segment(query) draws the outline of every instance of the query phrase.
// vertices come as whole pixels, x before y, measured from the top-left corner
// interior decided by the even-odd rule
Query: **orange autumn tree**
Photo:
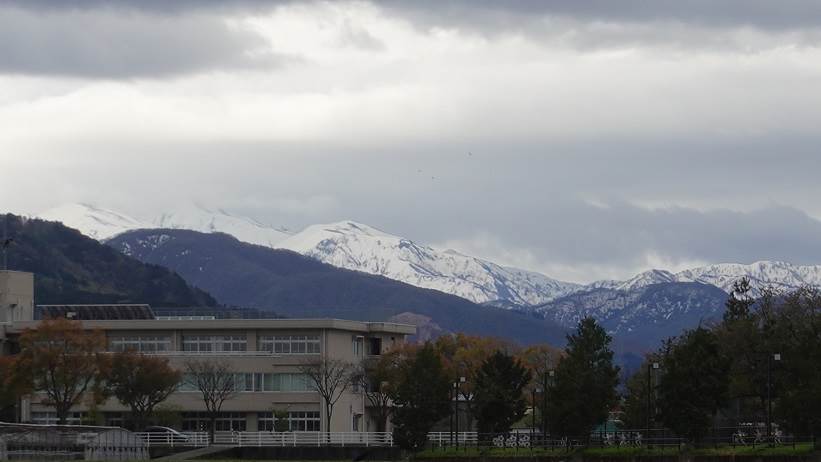
[[[81,322],[62,319],[43,320],[37,327],[24,330],[20,337],[21,352],[18,357],[16,369],[36,393],[42,393],[44,397],[42,404],[54,407],[59,423],[65,425],[70,409],[85,398],[97,404],[104,398],[103,388],[109,364],[108,358],[105,354],[106,340],[102,331],[88,331],[83,329]]]
[[[531,412],[536,412],[536,406],[542,398],[536,397],[534,391],[539,390],[544,394],[545,386],[545,381],[548,380],[547,375],[549,371],[554,370],[562,355],[562,351],[548,344],[539,344],[529,346],[520,350],[516,355],[516,359],[531,372],[532,378],[526,394],[526,398],[530,403],[531,407],[533,408]],[[538,413],[539,419],[541,422],[541,407]],[[536,402],[532,402],[535,396]]]
[[[2,420],[4,415],[15,407],[18,401],[28,390],[27,385],[18,371],[17,360],[16,356],[0,356],[0,420]]]
[[[421,345],[409,343],[404,343],[390,349],[377,358],[369,358],[363,362],[362,375],[364,393],[369,405],[373,411],[376,422],[376,432],[385,432],[388,422],[394,409],[393,402],[398,388],[402,380],[402,375],[410,360],[415,357]]]
[[[463,426],[460,422],[460,428],[471,428],[475,414],[474,391],[477,375],[483,363],[497,351],[514,354],[518,351],[519,347],[508,341],[497,338],[476,336],[460,333],[452,335],[439,337],[433,345],[442,359],[445,369],[455,383],[463,376],[467,380],[458,386],[459,394],[458,398],[465,407],[467,421]]]
[[[131,412],[131,426],[138,431],[143,429],[156,406],[166,400],[177,388],[182,379],[182,373],[171,367],[167,358],[143,355],[134,351],[129,350],[115,354],[112,359],[109,381],[111,392],[121,403],[129,407]]]

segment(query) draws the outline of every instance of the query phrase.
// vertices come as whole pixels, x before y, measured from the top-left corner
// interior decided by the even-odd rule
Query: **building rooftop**
[[[386,322],[368,322],[325,318],[295,319],[287,318],[285,319],[139,319],[121,319],[81,320],[86,328],[111,331],[116,330],[220,330],[300,329],[328,329],[345,330],[365,333],[374,332],[394,333],[398,335],[416,335],[416,327],[412,325]],[[14,323],[8,328],[8,332],[19,332],[26,328],[35,327],[40,321],[20,321]]]

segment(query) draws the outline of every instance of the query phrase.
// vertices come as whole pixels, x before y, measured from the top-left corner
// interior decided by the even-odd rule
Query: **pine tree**
[[[404,449],[417,451],[424,447],[427,440],[427,434],[435,423],[449,414],[451,404],[449,400],[450,383],[438,355],[430,344],[426,344],[415,356],[409,359],[401,374],[402,379],[396,391],[396,395],[393,421],[394,427],[394,438],[398,445]]]
[[[567,337],[568,342],[564,355],[559,362],[555,374],[555,381],[548,389],[548,424],[552,434],[559,436],[586,437],[595,426],[606,421],[609,412],[617,402],[616,390],[619,368],[613,365],[613,353],[610,349],[611,338],[593,318],[586,318],[580,322],[575,333]]]
[[[728,376],[728,362],[720,352],[718,340],[715,333],[702,327],[687,332],[679,339],[668,340],[662,352],[662,374],[658,390],[658,401],[659,415],[663,423],[679,435],[695,441],[706,435],[710,427],[711,419],[721,407],[727,404]]]
[[[734,283],[730,296],[725,304],[726,309],[723,316],[725,323],[737,320],[749,318],[751,314],[751,309],[755,302],[752,296],[752,287],[748,278],[744,277]]]
[[[531,373],[514,358],[498,351],[484,361],[476,376],[475,393],[474,401],[478,420],[478,429],[480,433],[507,433],[514,423],[523,417],[526,409],[526,403],[523,391],[531,379]]]

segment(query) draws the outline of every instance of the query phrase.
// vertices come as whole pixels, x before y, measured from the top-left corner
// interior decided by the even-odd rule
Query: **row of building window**
[[[314,391],[314,388],[308,376],[304,374],[294,373],[235,373],[233,378],[235,391],[244,392],[305,392]],[[194,378],[188,374],[184,374],[179,390],[183,392],[190,392],[199,391],[196,385]]]
[[[319,411],[289,411],[287,417],[288,431],[320,431],[320,422]],[[224,412],[219,415],[215,422],[215,431],[246,431],[247,421],[244,413]],[[210,424],[209,415],[203,412],[187,412],[182,414],[182,431],[206,431]],[[272,412],[262,412],[257,414],[259,431],[274,431],[276,419]]]
[[[287,336],[259,336],[259,350],[279,354],[320,354],[320,340],[318,335],[289,335]],[[247,351],[247,337],[240,335],[192,335],[182,337],[182,350],[188,352],[242,352]],[[170,336],[135,335],[109,337],[110,350],[117,352],[129,350],[148,353],[157,352],[166,352],[172,350]]]
[[[320,417],[318,411],[289,411],[287,417],[288,431],[320,431]],[[247,426],[245,413],[233,412],[221,412],[215,422],[215,431],[246,431]],[[204,412],[183,412],[181,426],[182,431],[207,431],[210,424],[209,415]],[[257,413],[258,431],[274,431],[276,419],[273,412],[261,412]],[[32,422],[37,424],[54,425],[58,423],[56,412],[32,412],[31,417]],[[123,413],[106,413],[106,425],[121,426],[126,422]],[[71,412],[67,419],[67,424],[76,425],[85,423],[86,412]]]

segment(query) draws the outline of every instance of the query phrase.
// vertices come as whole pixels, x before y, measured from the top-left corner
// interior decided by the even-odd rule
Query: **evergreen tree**
[[[650,398],[650,402],[654,402],[656,398],[654,393],[658,378],[654,375],[649,382],[648,377],[648,369],[654,371],[651,366],[653,362],[660,362],[658,355],[652,354],[647,356],[645,360],[639,368],[627,379],[625,387],[626,387],[623,404],[623,411],[621,419],[626,428],[633,429],[646,428],[650,417],[655,418],[654,409],[648,409],[648,397]]]
[[[501,352],[497,351],[483,362],[476,376],[474,391],[475,395],[474,400],[478,421],[478,429],[480,433],[506,433],[514,423],[523,417],[526,409],[526,403],[523,391],[531,379],[531,373],[517,360],[512,357]]]
[[[662,350],[662,374],[658,390],[658,401],[659,415],[664,424],[679,435],[696,441],[705,435],[710,427],[711,419],[721,407],[727,403],[728,378],[727,374],[728,362],[721,354],[716,334],[702,327],[686,332],[680,339],[668,340]]]
[[[400,384],[397,388],[395,402],[396,408],[393,413],[394,438],[398,445],[404,449],[415,451],[421,450],[427,440],[427,434],[435,423],[449,414],[451,404],[449,400],[450,392],[450,381],[444,369],[440,357],[429,343],[417,351],[415,356],[409,359],[402,371]]]
[[[776,313],[772,338],[774,344],[768,354],[781,353],[781,361],[771,363],[771,375],[773,385],[772,396],[775,401],[774,412],[786,429],[798,436],[816,436],[816,446],[821,447],[821,396],[821,318],[821,294],[817,290],[804,288],[788,295]]]
[[[549,388],[548,425],[553,435],[568,436],[586,436],[598,424],[605,422],[609,412],[617,402],[616,390],[619,368],[613,365],[613,353],[610,346],[612,339],[593,318],[586,318],[580,322],[575,333],[567,337],[567,345],[564,356],[560,359],[555,374],[555,381]]]
[[[749,318],[755,301],[752,295],[752,290],[749,278],[744,277],[734,283],[730,296],[725,304],[726,309],[723,317],[725,322],[728,322],[741,319]]]

